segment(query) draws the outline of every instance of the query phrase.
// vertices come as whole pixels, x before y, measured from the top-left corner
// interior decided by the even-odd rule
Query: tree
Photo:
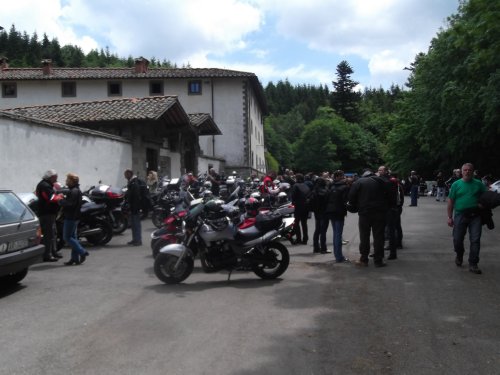
[[[350,77],[354,72],[348,62],[344,60],[338,64],[336,71],[337,71],[337,81],[332,81],[334,89],[331,96],[331,105],[337,114],[349,122],[359,122],[360,118],[359,109],[359,105],[361,98],[360,93],[353,91],[358,82],[353,81]]]

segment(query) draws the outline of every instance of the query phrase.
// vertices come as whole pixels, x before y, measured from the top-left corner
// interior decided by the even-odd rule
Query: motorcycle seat
[[[250,241],[260,237],[264,234],[258,230],[254,227],[250,228],[241,230],[238,230],[235,236],[235,240],[238,242],[242,243]]]
[[[90,203],[86,203],[81,206],[81,213],[84,213],[89,211],[98,210],[106,208],[106,205],[104,204],[100,204],[93,202],[88,202]]]

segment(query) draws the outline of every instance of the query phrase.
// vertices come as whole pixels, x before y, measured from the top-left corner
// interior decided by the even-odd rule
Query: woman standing
[[[59,201],[59,203],[63,208],[64,223],[63,226],[63,240],[72,247],[71,259],[63,264],[67,265],[78,265],[84,262],[89,253],[83,248],[78,240],[76,233],[81,213],[82,194],[79,188],[79,178],[76,174],[68,173],[66,180],[66,185],[68,188],[64,198]]]

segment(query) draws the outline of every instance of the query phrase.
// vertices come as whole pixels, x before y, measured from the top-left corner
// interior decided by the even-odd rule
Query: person
[[[219,175],[216,172],[214,168],[209,168],[208,174],[207,176],[207,180],[211,182],[211,189],[212,193],[216,196],[219,196],[221,179]]]
[[[276,172],[271,170],[266,175],[263,179],[261,186],[259,188],[264,202],[264,206],[268,207],[272,206],[274,196],[279,192],[279,189],[275,187],[274,181],[276,178]]]
[[[387,265],[383,260],[384,256],[384,235],[387,211],[389,208],[389,187],[387,182],[374,174],[370,169],[366,169],[361,178],[354,182],[348,194],[348,202],[356,207],[358,211],[358,225],[360,237],[360,243],[359,245],[360,259],[354,263],[358,266],[368,266],[368,260],[370,249],[370,233],[373,232],[374,260],[375,267],[383,267]]]
[[[397,259],[397,241],[396,230],[397,222],[399,217],[398,206],[398,200],[399,196],[398,191],[398,185],[390,180],[390,173],[388,169],[384,166],[379,166],[377,175],[388,184],[388,199],[389,207],[387,211],[386,220],[386,226],[385,230],[389,244],[388,250],[390,251],[388,259],[391,260]]]
[[[156,171],[152,170],[148,171],[147,180],[146,182],[149,190],[151,193],[157,192],[156,191],[158,187],[158,175]]]
[[[453,227],[453,240],[454,250],[456,254],[455,263],[458,267],[462,266],[465,249],[464,244],[465,235],[468,229],[470,244],[468,263],[470,272],[477,274],[483,273],[478,267],[480,247],[480,241],[482,229],[482,225],[480,212],[478,204],[478,199],[481,194],[486,191],[485,185],[479,180],[473,178],[474,166],[470,163],[466,163],[461,167],[462,178],[456,181],[452,185],[448,197],[447,211],[448,215],[448,226]]]
[[[72,248],[70,261],[63,263],[66,265],[81,265],[89,254],[81,245],[77,237],[77,231],[79,220],[81,216],[82,194],[79,187],[79,176],[73,173],[68,173],[66,179],[66,184],[67,188],[65,191],[64,198],[60,199],[58,202],[62,208],[64,220],[63,223],[63,240]]]
[[[43,236],[42,240],[45,247],[43,258],[43,262],[55,262],[62,257],[56,250],[56,217],[59,210],[59,206],[54,198],[55,194],[54,185],[57,181],[58,176],[56,171],[53,169],[49,169],[43,176],[41,181],[37,185],[35,193],[38,198],[38,215]]]
[[[436,177],[436,185],[437,189],[436,194],[436,201],[438,201],[438,202],[442,200],[444,203],[446,200],[445,194],[446,184],[443,175],[441,171],[439,171]]]
[[[307,223],[309,211],[307,200],[311,190],[304,182],[304,176],[300,173],[295,174],[296,182],[292,188],[291,197],[292,203],[295,207],[294,215],[295,221],[294,229],[297,237],[298,243],[307,244],[308,240],[308,228]]]
[[[416,172],[417,171],[411,171],[409,178],[410,186],[410,190],[411,202],[409,206],[411,207],[415,207],[417,206],[418,198],[419,191],[420,179]]]
[[[125,201],[129,204],[131,222],[132,236],[132,240],[126,244],[136,246],[142,246],[141,210],[141,183],[136,175],[134,175],[133,171],[129,169],[124,171],[124,175],[128,182],[127,187],[127,191],[125,197]]]
[[[347,214],[346,206],[349,189],[344,177],[344,173],[342,170],[338,170],[333,173],[333,181],[330,187],[325,211],[327,218],[327,222],[331,221],[333,233],[333,251],[336,263],[348,262],[349,260],[343,255],[342,250],[343,241],[342,237],[344,225],[344,221]]]
[[[314,214],[315,224],[315,229],[313,235],[313,253],[327,253],[328,251],[326,245],[326,234],[328,227],[328,219],[325,213],[326,205],[328,198],[328,190],[326,182],[323,178],[319,177],[316,181],[312,191],[311,203],[310,208]]]
[[[454,169],[452,175],[445,183],[445,184],[448,189],[449,190],[454,182],[462,178],[460,168],[456,168],[458,169]]]
[[[403,249],[402,241],[403,237],[403,232],[402,228],[401,219],[404,203],[404,188],[398,178],[398,174],[394,172],[390,172],[390,179],[391,183],[395,184],[397,188],[397,194],[396,200],[397,210],[397,214],[395,217],[394,229],[395,233],[396,245],[396,249]]]

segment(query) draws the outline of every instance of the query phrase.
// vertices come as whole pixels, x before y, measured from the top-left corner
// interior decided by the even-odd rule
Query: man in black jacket
[[[53,186],[57,181],[58,176],[56,171],[53,169],[49,169],[44,175],[36,188],[36,194],[38,198],[38,210],[37,214],[39,218],[41,230],[43,235],[43,243],[45,247],[45,251],[43,257],[43,262],[56,262],[58,259],[63,257],[56,252],[57,248],[55,244],[56,232],[55,225],[57,213],[59,209],[59,206],[53,198],[55,192]]]
[[[357,207],[359,216],[358,225],[360,236],[360,241],[359,250],[361,255],[359,260],[354,263],[359,266],[368,266],[368,260],[370,249],[370,233],[373,232],[374,260],[375,267],[383,267],[387,265],[383,262],[384,254],[384,234],[387,214],[390,204],[389,200],[390,194],[390,182],[383,179],[375,175],[371,170],[366,169],[361,178],[354,182],[349,192],[348,197],[349,202]]]
[[[127,191],[125,197],[126,202],[129,204],[131,222],[132,236],[132,240],[126,244],[136,246],[142,246],[141,210],[142,206],[141,197],[141,182],[138,177],[134,175],[132,170],[128,169],[123,173],[128,182],[127,187]]]
[[[298,172],[296,175],[296,182],[292,188],[291,196],[292,202],[295,207],[294,215],[295,221],[295,226],[294,226],[297,237],[298,242],[303,244],[307,244],[308,238],[308,228],[307,224],[309,209],[307,202],[310,193],[310,189],[304,182],[304,176]],[[302,234],[301,231],[301,226],[302,228]]]
[[[344,172],[340,170],[336,170],[333,175],[334,180],[330,187],[325,210],[328,220],[332,222],[334,255],[337,263],[341,263],[350,261],[342,254],[342,237],[345,217],[347,213],[346,206],[349,188],[345,181]]]

